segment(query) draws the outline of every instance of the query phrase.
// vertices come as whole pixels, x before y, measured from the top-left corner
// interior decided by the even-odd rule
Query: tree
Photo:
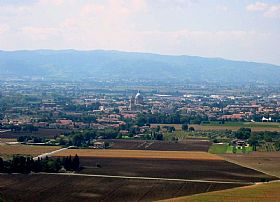
[[[68,157],[68,156],[65,158],[63,158],[63,165],[65,169],[65,170],[69,171],[67,170],[71,170],[71,169],[72,165],[71,167],[72,161],[71,163],[72,159],[71,161],[71,156]]]
[[[78,171],[80,168],[80,163],[78,155],[76,154],[74,158],[73,157],[72,167],[74,171]]]
[[[159,125],[157,126],[155,131],[158,132],[160,131],[160,126]]]
[[[280,140],[278,140],[275,144],[276,150],[279,151],[280,151]]]
[[[195,131],[194,127],[189,127],[189,131]]]
[[[60,138],[59,141],[59,145],[66,145],[66,142],[64,138]]]
[[[4,201],[3,198],[2,194],[0,192],[0,202],[3,202]]]
[[[143,115],[138,115],[136,120],[136,124],[139,126],[144,126],[147,122],[146,117]]]
[[[245,140],[249,138],[251,135],[251,129],[249,128],[240,128],[239,130],[235,132],[235,136],[237,139],[241,139]]]
[[[155,139],[158,140],[163,140],[163,135],[161,133],[157,133],[155,136]]]
[[[257,136],[258,135],[254,134],[248,139],[248,143],[253,147],[253,151],[256,151],[258,144],[259,146],[259,141]]]
[[[188,124],[182,124],[182,129],[183,131],[187,131],[188,129]]]
[[[79,147],[80,145],[81,147],[84,142],[84,136],[81,134],[77,134],[75,135],[74,135],[73,139],[73,143],[74,145]]]
[[[237,151],[237,149],[234,145],[233,147],[233,153],[235,154]]]
[[[4,162],[2,158],[0,156],[0,172],[4,170]]]

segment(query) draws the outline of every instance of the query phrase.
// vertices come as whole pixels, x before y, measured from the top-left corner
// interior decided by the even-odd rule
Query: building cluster
[[[192,90],[191,93],[185,91],[173,93],[155,93],[154,90],[137,91],[133,90],[129,91],[109,91],[106,89],[91,90],[73,87],[73,85],[68,84],[60,85],[56,84],[55,86],[41,87],[36,86],[34,87],[25,85],[12,87],[11,85],[5,86],[2,91],[0,101],[6,104],[1,110],[0,125],[31,125],[43,128],[82,129],[91,128],[98,129],[115,128],[119,128],[126,124],[125,120],[130,119],[135,120],[141,114],[182,114],[187,117],[194,117],[198,124],[202,121],[217,121],[226,120],[237,121],[268,122],[280,122],[280,94],[277,92],[265,93],[261,93],[257,95],[250,95],[232,92],[220,93],[215,95],[210,92],[203,93]]]

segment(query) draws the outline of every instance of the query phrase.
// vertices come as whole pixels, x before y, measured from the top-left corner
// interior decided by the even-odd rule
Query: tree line
[[[162,113],[154,113],[156,114],[148,113],[138,114],[136,121],[136,124],[140,126],[146,125],[149,124],[199,124],[204,121],[209,121],[207,116],[195,113],[193,114],[182,114],[178,112],[170,114]]]
[[[47,157],[43,159],[39,157],[36,161],[32,157],[28,157],[17,155],[12,158],[12,159],[8,160],[4,160],[4,159],[0,157],[0,172],[5,173],[22,173],[26,174],[32,172],[46,172],[55,173],[60,171],[64,168],[67,171],[79,171],[80,169],[80,161],[78,156],[76,155],[72,158],[71,156],[60,158],[49,158]]]

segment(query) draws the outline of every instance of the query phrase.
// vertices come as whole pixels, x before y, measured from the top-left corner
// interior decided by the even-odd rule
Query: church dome
[[[140,93],[139,90],[135,97],[135,104],[139,104],[143,105],[144,104],[143,97]]]
[[[135,97],[135,99],[142,98],[142,94],[141,96],[140,92],[138,92]]]

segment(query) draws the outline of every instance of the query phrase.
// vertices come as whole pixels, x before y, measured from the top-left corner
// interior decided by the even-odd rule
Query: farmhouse
[[[233,146],[237,146],[242,147],[243,146],[247,146],[247,145],[246,141],[237,139],[233,140],[232,139],[232,144]]]
[[[106,142],[97,141],[93,143],[93,147],[91,148],[98,149],[105,149],[106,148],[105,143]]]

